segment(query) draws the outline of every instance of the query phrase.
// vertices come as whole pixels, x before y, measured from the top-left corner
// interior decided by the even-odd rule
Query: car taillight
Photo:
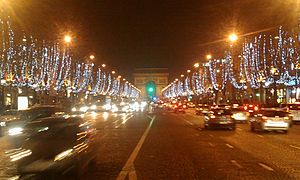
[[[173,106],[176,108],[177,108],[177,105]]]
[[[186,105],[183,105],[183,108],[186,108]]]
[[[248,109],[247,106],[244,106],[244,110],[247,110]]]
[[[216,118],[216,116],[212,115],[211,114],[210,118]]]
[[[258,107],[256,105],[254,108],[255,111],[258,111]]]
[[[266,116],[262,116],[263,121],[264,120],[268,119]]]

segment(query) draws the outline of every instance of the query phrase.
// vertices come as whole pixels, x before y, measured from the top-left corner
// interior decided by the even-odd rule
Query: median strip
[[[239,168],[243,168],[242,167],[239,163],[236,162],[238,161],[232,160],[230,162]]]

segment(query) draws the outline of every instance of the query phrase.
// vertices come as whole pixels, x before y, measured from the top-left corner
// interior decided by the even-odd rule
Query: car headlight
[[[0,126],[2,127],[6,126],[6,122],[2,122],[4,121],[0,122]]]
[[[70,109],[74,112],[78,110],[74,107],[72,109]]]
[[[86,112],[89,108],[86,106],[84,106],[80,108],[81,113],[82,112]]]
[[[63,159],[71,155],[73,150],[74,149],[69,149],[65,151],[64,151],[59,154],[55,156],[54,161],[58,161]]]
[[[23,128],[19,127],[14,127],[16,128],[12,128],[8,130],[8,134],[11,136],[18,135],[23,133]]]

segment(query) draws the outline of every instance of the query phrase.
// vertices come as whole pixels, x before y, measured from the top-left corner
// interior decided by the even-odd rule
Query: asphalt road
[[[300,125],[294,125],[286,135],[280,132],[262,133],[258,132],[256,133],[250,132],[249,124],[238,124],[236,131],[224,130],[203,130],[203,116],[196,116],[191,110],[184,114],[177,114],[170,112],[163,112],[155,114],[136,113],[120,114],[99,114],[93,117],[97,121],[96,125],[99,132],[99,149],[97,163],[88,169],[82,179],[116,179],[120,180],[125,179],[145,179],[149,180],[160,179],[300,179]]]

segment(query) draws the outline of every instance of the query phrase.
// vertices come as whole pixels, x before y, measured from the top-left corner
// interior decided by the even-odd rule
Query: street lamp
[[[114,71],[110,72],[114,75],[116,72]]]
[[[206,59],[209,60],[213,57],[209,54],[207,56],[206,54]]]
[[[104,68],[106,67],[106,64],[104,64],[100,65]]]
[[[183,78],[185,76],[182,74],[179,76]]]
[[[95,56],[94,55],[90,55],[89,58],[90,60],[94,60],[95,58]]]
[[[199,66],[199,63],[195,63],[194,66],[195,68],[199,68],[200,64]]]
[[[274,103],[277,104],[278,95],[277,94],[277,84],[276,80],[277,82],[277,77],[279,74],[278,69],[274,67],[272,67],[271,70],[270,69],[272,76],[273,74],[274,84],[274,92],[275,90],[274,95],[274,99],[275,97]]]
[[[237,41],[238,37],[235,33],[231,33],[233,34],[230,34],[228,38],[230,42],[234,43],[235,42]]]
[[[190,73],[191,71],[192,70],[187,70],[187,73]]]
[[[66,43],[70,43],[72,41],[72,37],[70,35],[66,35],[64,36],[64,40]]]

